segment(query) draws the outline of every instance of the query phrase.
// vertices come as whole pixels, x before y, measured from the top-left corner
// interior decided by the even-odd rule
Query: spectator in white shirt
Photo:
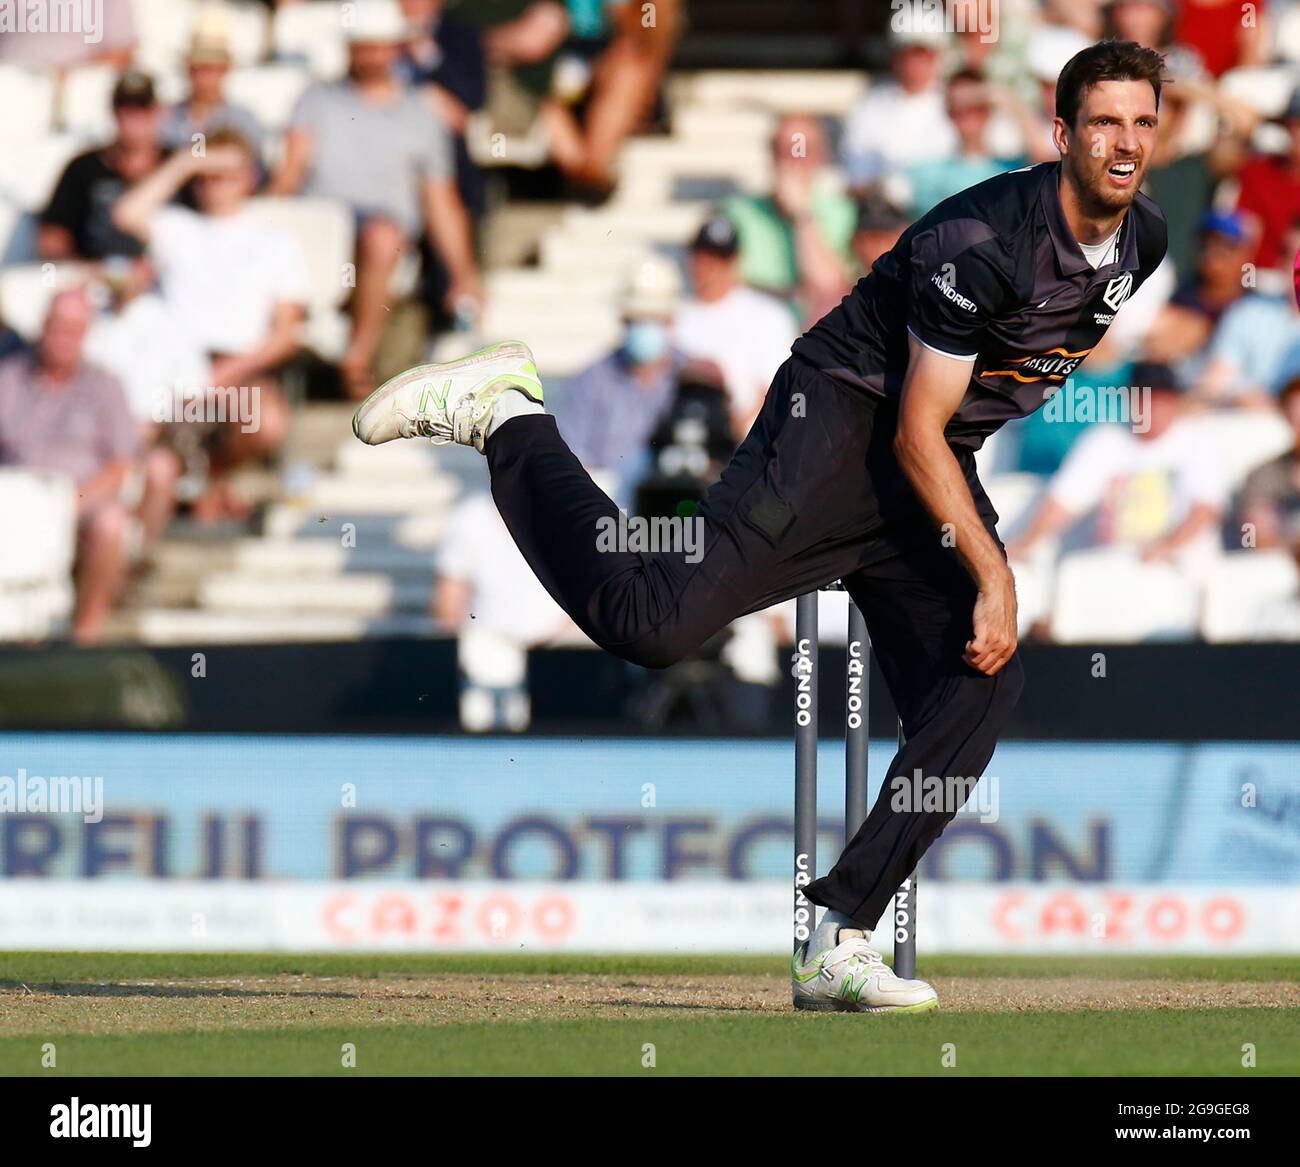
[[[946,112],[942,71],[943,55],[948,43],[947,33],[929,21],[905,22],[892,35],[893,51],[891,61],[893,80],[874,86],[850,111],[845,120],[841,152],[850,184],[856,191],[876,186],[893,174],[916,164],[951,156],[957,150],[956,134]]]
[[[739,267],[739,238],[731,221],[717,214],[705,222],[690,248],[689,267],[694,296],[680,308],[674,330],[676,347],[688,357],[715,365],[727,394],[736,440],[742,438],[756,418],[774,374],[790,355],[790,347],[799,334],[794,315],[780,300],[742,284]]]
[[[277,451],[287,430],[288,412],[276,381],[279,368],[298,352],[307,295],[306,265],[296,239],[260,221],[245,205],[256,182],[256,159],[252,146],[233,129],[214,131],[201,154],[178,153],[121,197],[113,208],[114,225],[146,243],[158,272],[162,298],[173,327],[209,358],[211,384],[202,387],[209,400],[237,389],[256,415],[225,422],[209,434],[210,488],[194,507],[199,519],[245,518],[248,508],[231,494],[226,478],[233,466]],[[193,178],[199,211],[167,205],[173,194]]]
[[[1184,399],[1171,370],[1164,365],[1138,364],[1132,370],[1128,385],[1138,403],[1129,422],[1096,424],[1075,444],[1048,488],[1047,496],[1025,530],[1007,549],[1012,559],[1026,559],[1038,544],[1062,534],[1086,516],[1096,515],[1088,544],[1130,546],[1147,561],[1169,561],[1198,578],[1213,564],[1221,548],[1219,529],[1229,494],[1217,450],[1205,428],[1186,420]]]

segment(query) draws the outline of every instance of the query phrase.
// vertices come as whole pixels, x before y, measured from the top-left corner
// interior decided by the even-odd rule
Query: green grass
[[[382,1026],[309,1030],[253,1030],[87,1037],[0,1039],[0,1074],[93,1075],[669,1075],[1106,1075],[1300,1075],[1300,1016],[1248,1009],[1162,1011],[1144,1009],[1108,1014],[1055,1013],[871,1017],[842,1015],[740,1016],[454,1025],[422,1028]],[[39,1068],[43,1041],[56,1042],[58,1070]],[[1258,1068],[1247,1070],[1241,1066],[1242,1045],[1256,1044]],[[356,1045],[356,1069],[342,1068],[344,1043]],[[655,1068],[642,1067],[646,1045],[654,1045]],[[956,1054],[955,1067],[943,1065],[944,1053]]]
[[[882,1016],[786,1014],[671,1004],[661,1010],[653,993],[631,1016],[547,1017],[544,999],[533,1012],[485,1022],[482,1011],[422,1024],[390,1024],[391,1014],[340,1026],[337,1014],[312,1017],[310,995],[278,1025],[238,1012],[247,995],[164,993],[97,997],[77,985],[303,975],[322,977],[430,977],[457,972],[489,976],[595,974],[619,977],[729,974],[783,981],[787,968],[781,957],[643,956],[490,956],[0,953],[0,1014],[21,1020],[27,984],[47,1009],[68,1010],[40,1016],[51,1031],[21,1032],[21,1024],[0,1039],[0,1075],[686,1075],[741,1074],[822,1075],[1300,1075],[1300,1010],[1268,1007],[1180,1008],[1119,1007],[1090,1011],[1015,1011],[1015,1003],[992,997],[988,1012]],[[1117,981],[1300,982],[1300,957],[1104,958],[923,957],[920,974],[937,978],[1040,977],[1104,978]],[[146,1010],[160,1002],[182,1002],[182,1029],[155,1025],[147,1011],[117,1015],[113,1010]],[[57,1048],[57,1070],[40,1066],[46,1042]],[[343,1046],[356,1045],[357,1068],[342,1067]],[[257,986],[255,1000],[284,999],[273,986]],[[1242,1046],[1256,1049],[1257,1067],[1242,1068]],[[642,1067],[645,1047],[654,1046],[655,1067]],[[947,1051],[955,1052],[956,1066],[942,1062]],[[78,1024],[88,1016],[107,1025]]]
[[[17,952],[0,952],[0,983],[39,983],[167,978],[289,975],[336,976],[434,976],[444,973],[551,975],[579,974],[622,975],[787,975],[788,959],[779,956],[635,955],[598,956],[565,954],[354,955]],[[919,972],[922,976],[1010,977],[1057,977],[1061,976],[1228,981],[1300,981],[1300,957],[1020,957],[966,955],[921,957]]]

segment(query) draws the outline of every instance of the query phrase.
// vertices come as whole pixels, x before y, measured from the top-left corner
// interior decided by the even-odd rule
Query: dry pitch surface
[[[35,1073],[47,1042],[58,1051],[57,1073],[341,1073],[339,1050],[345,1042],[358,1048],[358,1070],[376,1073],[644,1073],[644,1048],[654,1045],[656,1072],[713,1073],[938,1073],[938,1048],[955,1043],[960,1073],[1300,1073],[1300,961],[1275,958],[1255,960],[1105,960],[934,958],[921,964],[940,992],[941,1012],[913,1017],[806,1015],[793,1013],[780,961],[748,958],[374,958],[6,954],[0,957],[0,1073]],[[863,1062],[862,1038],[871,1034],[872,1063]],[[1255,1067],[1242,1064],[1247,1046],[1255,1050]]]

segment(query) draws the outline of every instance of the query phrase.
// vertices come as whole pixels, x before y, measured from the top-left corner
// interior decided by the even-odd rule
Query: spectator
[[[1094,424],[1075,445],[1052,480],[1045,499],[1021,537],[1008,547],[1009,556],[1024,560],[1041,542],[1061,534],[1085,516],[1097,514],[1089,542],[1094,545],[1120,544],[1135,547],[1146,561],[1169,560],[1195,576],[1209,568],[1220,549],[1219,526],[1227,498],[1218,452],[1203,429],[1188,424],[1184,417],[1184,401],[1169,367],[1141,363],[1133,368],[1128,384],[1149,397],[1143,408],[1133,410],[1132,424]]]
[[[1240,509],[1243,521],[1253,526],[1256,546],[1262,549],[1282,548],[1288,551],[1300,562],[1300,376],[1290,380],[1282,389],[1279,402],[1283,414],[1292,429],[1292,448],[1253,471],[1244,484],[1240,499]]]
[[[225,421],[209,435],[210,489],[194,506],[196,517],[204,520],[247,517],[247,507],[233,496],[224,476],[240,462],[269,455],[279,447],[287,429],[287,410],[276,383],[277,370],[298,351],[307,287],[305,260],[293,238],[258,221],[245,206],[256,181],[256,162],[251,145],[232,129],[221,129],[209,136],[205,154],[176,153],[150,177],[130,189],[113,208],[114,223],[150,247],[168,314],[179,335],[193,342],[211,360],[209,397],[232,389],[253,394],[248,415]],[[189,180],[195,180],[197,211],[165,204]]]
[[[453,312],[458,301],[477,304],[481,295],[469,217],[458,194],[449,137],[427,103],[402,87],[395,69],[407,26],[395,0],[358,0],[349,27],[349,73],[345,80],[311,86],[298,101],[285,142],[284,157],[271,182],[271,194],[304,194],[338,199],[349,205],[357,218],[356,282],[352,300],[353,330],[341,367],[349,395],[362,398],[373,388],[375,359],[383,329],[390,283],[400,258],[424,225],[450,275],[446,306]]]
[[[1202,217],[1196,244],[1190,251],[1198,256],[1195,269],[1178,287],[1168,303],[1161,309],[1146,340],[1144,353],[1149,360],[1174,365],[1198,360],[1223,314],[1247,293],[1244,277],[1246,266],[1253,252],[1255,237],[1240,213],[1208,211]],[[1180,381],[1191,384],[1200,376],[1199,362],[1196,368],[1179,368]]]
[[[72,634],[77,643],[88,644],[99,640],[125,572],[128,515],[119,498],[137,443],[137,433],[121,388],[110,375],[83,360],[83,346],[92,311],[84,291],[64,291],[53,297],[35,350],[18,353],[0,361],[0,464],[64,474],[77,484],[76,602]]]
[[[243,107],[229,103],[224,96],[224,85],[231,66],[229,16],[226,8],[202,8],[185,57],[190,92],[185,99],[169,107],[163,116],[160,134],[168,151],[192,150],[208,136],[220,128],[234,129],[253,147],[260,171],[263,159],[262,135],[258,121],[252,112]]]
[[[401,0],[408,27],[408,37],[397,65],[399,76],[430,101],[452,140],[457,188],[472,224],[480,220],[487,210],[484,174],[470,156],[466,136],[471,116],[484,107],[487,99],[486,65],[480,29],[444,14],[445,0]],[[424,299],[440,324],[447,318],[442,308],[451,284],[450,275],[425,234],[420,241]]]
[[[1268,39],[1265,33],[1266,15],[1261,4],[1249,6],[1253,19],[1243,18],[1248,7],[1239,0],[1182,0],[1176,24],[1176,39],[1198,53],[1207,71],[1217,78],[1232,68],[1264,63],[1267,53]]]
[[[892,33],[891,80],[874,86],[850,111],[845,121],[842,147],[843,161],[851,185],[858,190],[877,185],[891,175],[917,163],[951,156],[957,148],[957,136],[945,112],[941,69],[948,36],[931,21],[898,21]]]
[[[1258,218],[1261,229],[1254,261],[1262,268],[1289,267],[1294,254],[1284,254],[1282,248],[1283,236],[1300,214],[1300,88],[1296,88],[1281,119],[1289,137],[1289,148],[1284,156],[1262,156],[1246,162],[1238,176],[1240,188],[1237,204],[1239,210]]]
[[[739,239],[731,221],[718,214],[707,220],[693,241],[688,258],[694,298],[684,305],[678,315],[675,333],[678,346],[686,356],[715,363],[728,396],[736,439],[746,434],[759,410],[774,373],[787,358],[798,333],[792,313],[777,299],[745,286],[739,275]]]
[[[860,275],[869,272],[878,258],[891,250],[910,223],[909,217],[891,201],[880,195],[867,195],[858,204],[857,221],[851,245],[852,252],[859,266]]]
[[[830,167],[832,156],[822,122],[813,116],[795,115],[781,118],[773,138],[774,189],[771,197],[739,197],[728,200],[723,209],[739,233],[742,278],[753,287],[784,297],[795,296],[804,308],[804,318],[818,318],[836,304],[848,288],[852,263],[850,245],[855,219],[855,204],[838,186]]]
[[[1026,61],[1028,70],[1038,84],[1039,101],[1037,110],[1025,108],[1017,102],[1009,102],[1009,108],[1021,123],[1024,149],[1030,163],[1057,162],[1061,156],[1053,138],[1056,103],[1056,84],[1062,69],[1073,56],[1091,43],[1091,38],[1067,27],[1047,26],[1036,31],[1026,45]]]
[[[1024,158],[996,158],[988,147],[988,133],[994,106],[992,93],[982,74],[971,70],[960,70],[949,78],[946,88],[945,111],[957,138],[957,149],[952,156],[913,164],[908,173],[911,190],[911,215],[918,219],[943,200],[993,176],[1024,164]]]
[[[43,260],[100,260],[114,256],[139,257],[144,249],[138,240],[119,230],[112,222],[111,209],[125,189],[157,169],[164,155],[159,142],[160,111],[151,78],[140,72],[126,72],[116,81],[111,100],[117,135],[109,145],[82,153],[69,162],[57,183],[49,204],[41,214],[38,231],[38,253]]]
[[[1174,21],[1170,0],[1108,0],[1105,6],[1103,35],[1111,39],[1133,41],[1143,46],[1161,51],[1168,47],[1173,31]]]
[[[1261,288],[1248,296],[1241,297],[1224,312],[1215,329],[1195,391],[1196,402],[1203,404],[1233,403],[1260,408],[1274,408],[1275,395],[1296,368],[1300,347],[1300,312],[1291,289],[1276,295]],[[1300,245],[1300,220],[1295,221],[1283,244],[1292,255]]]
[[[678,307],[681,280],[674,262],[655,257],[639,264],[620,301],[625,333],[619,347],[575,376],[566,387],[559,409],[559,426],[570,448],[589,471],[610,471],[618,484],[613,493],[625,502],[630,481],[639,475],[650,435],[672,398],[681,359],[672,346],[671,324]]]

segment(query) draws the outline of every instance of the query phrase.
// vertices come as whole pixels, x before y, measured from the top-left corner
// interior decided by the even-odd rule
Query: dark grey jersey
[[[1122,221],[1114,261],[1094,270],[1084,257],[1065,220],[1059,197],[1059,163],[1036,165],[995,177],[945,200],[911,226],[841,303],[794,343],[793,352],[834,378],[874,396],[897,399],[908,365],[908,333],[935,351],[974,360],[967,393],[945,430],[950,444],[976,448],[1006,421],[1033,413],[1056,391],[1099,342],[1120,307],[1154,271],[1166,253],[1166,228],[1163,214],[1153,201],[1139,193]]]

